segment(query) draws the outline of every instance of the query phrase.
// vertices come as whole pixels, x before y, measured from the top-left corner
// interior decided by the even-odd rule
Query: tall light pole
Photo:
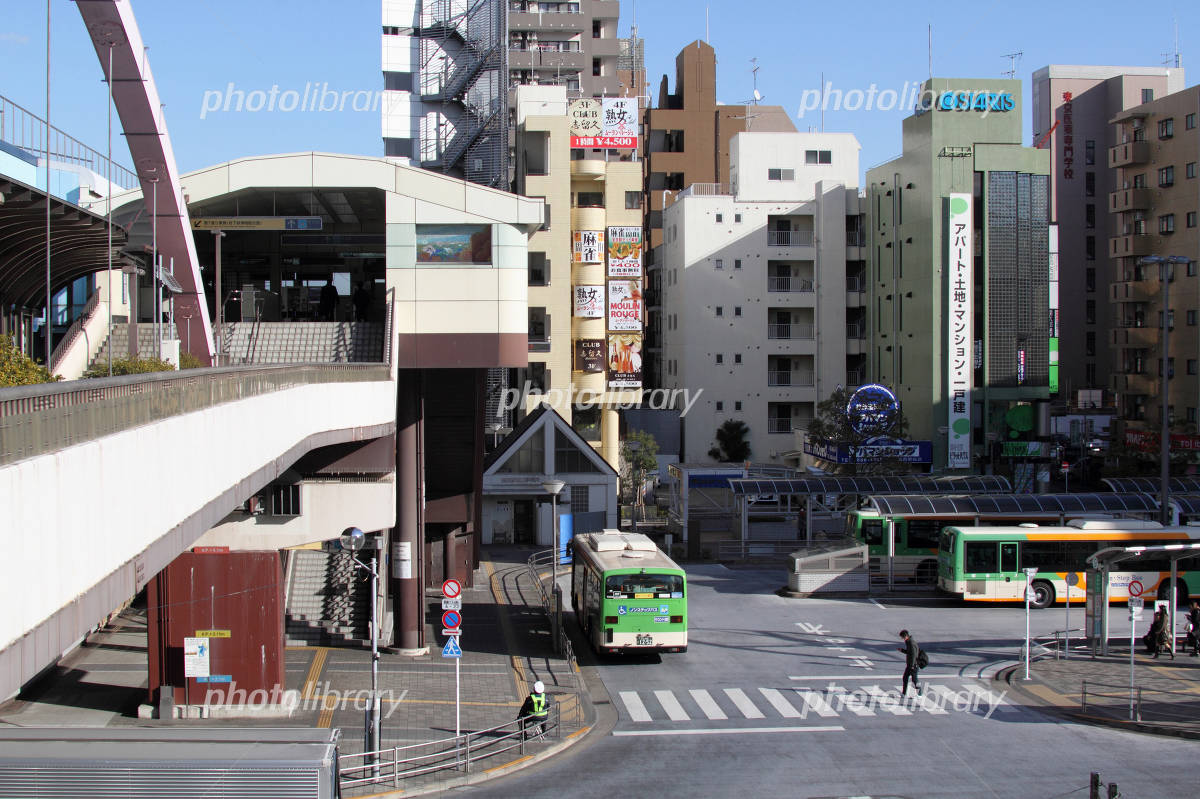
[[[553,638],[554,648],[556,653],[560,651],[561,615],[561,601],[558,583],[558,568],[560,557],[560,548],[557,507],[557,497],[565,485],[564,481],[555,479],[548,479],[542,483],[543,489],[552,496],[553,557],[552,582],[552,596],[555,606]]]
[[[1166,527],[1170,522],[1169,497],[1170,493],[1169,476],[1169,351],[1169,333],[1170,321],[1169,288],[1174,264],[1189,264],[1191,259],[1183,256],[1166,256],[1150,255],[1142,257],[1137,260],[1138,265],[1158,264],[1161,287],[1162,320],[1161,331],[1161,372],[1162,376],[1161,393],[1160,448],[1160,523]],[[1170,604],[1174,607],[1174,598]]]
[[[355,553],[367,546],[368,540],[362,530],[356,527],[348,527],[342,534],[340,541],[344,549],[349,550],[355,566],[369,572],[371,579],[371,629],[370,633],[372,656],[372,699],[368,717],[369,740],[366,750],[376,753],[373,759],[376,764],[375,773],[378,774],[378,752],[381,740],[380,729],[380,698],[378,688],[378,666],[379,662],[377,598],[378,590],[378,550],[373,548],[373,557],[370,565],[359,560]]]

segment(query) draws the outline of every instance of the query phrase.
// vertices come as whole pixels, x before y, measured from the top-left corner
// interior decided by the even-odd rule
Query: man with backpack
[[[902,680],[902,696],[906,695],[910,678],[918,696],[923,695],[923,687],[919,683],[918,675],[920,670],[928,665],[928,657],[906,629],[900,631],[899,635],[905,646],[897,650],[906,654],[906,666]]]

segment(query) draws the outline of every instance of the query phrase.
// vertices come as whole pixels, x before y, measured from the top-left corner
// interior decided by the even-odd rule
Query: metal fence
[[[1200,729],[1200,722],[1196,714],[1197,695],[1193,692],[1156,689],[1139,686],[1117,685],[1093,681],[1083,680],[1081,690],[1081,710],[1086,712],[1090,709],[1110,713],[1118,709],[1123,717],[1127,711],[1130,720],[1139,722],[1148,719],[1175,723],[1195,729]]]
[[[88,168],[100,176],[107,177],[107,170],[111,168],[111,181],[124,190],[138,185],[137,176],[130,170],[110,161],[107,157],[53,126],[47,126],[44,120],[32,112],[0,95],[0,142],[5,142],[36,156],[44,157],[48,155],[50,160],[74,164]]]
[[[717,541],[717,559],[721,561],[742,561],[756,559],[781,560],[785,558],[802,545],[799,540],[776,541],[732,540]]]

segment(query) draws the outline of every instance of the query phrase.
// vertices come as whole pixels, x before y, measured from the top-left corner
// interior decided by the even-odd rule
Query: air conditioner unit
[[[246,514],[254,516],[261,515],[265,512],[263,496],[255,495],[246,500],[241,509]]]

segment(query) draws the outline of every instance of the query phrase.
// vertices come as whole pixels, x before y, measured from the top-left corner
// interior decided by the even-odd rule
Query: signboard
[[[618,280],[608,282],[608,320],[607,327],[609,331],[630,332],[642,332],[642,312],[643,300],[641,290],[637,281]]]
[[[570,147],[575,148],[630,149],[637,148],[640,121],[637,98],[613,97],[600,100],[590,99],[575,100],[567,107],[570,121]]]
[[[604,318],[604,285],[577,285],[573,287],[574,292],[573,315],[578,318]]]
[[[392,577],[395,579],[412,579],[412,547],[411,542],[394,541],[392,545]]]
[[[437,225],[417,224],[416,229],[416,263],[421,264],[454,265],[491,264],[492,259],[492,229],[490,224],[478,225]]]
[[[1012,111],[1015,107],[1015,98],[1010,92],[962,91],[946,91],[938,96],[935,107],[940,111],[962,111],[1001,112]]]
[[[444,597],[453,599],[460,596],[462,588],[460,583],[455,579],[447,579],[442,586],[442,593]]]
[[[195,678],[198,683],[228,683],[232,682],[232,675],[210,675],[206,677],[199,677]]]
[[[964,193],[949,194],[947,205],[948,238],[946,338],[948,346],[947,359],[947,397],[948,418],[946,468],[964,469],[971,467],[971,411],[973,312],[973,228],[972,195]]]
[[[1159,448],[1159,436],[1157,432],[1140,430],[1125,430],[1125,441],[1128,447],[1149,452],[1157,452]],[[1170,434],[1170,451],[1175,452],[1200,452],[1200,436],[1185,434]]]
[[[608,335],[608,388],[642,388],[642,359],[643,337],[640,333],[614,333]]]
[[[456,610],[445,610],[442,616],[442,622],[444,627],[451,630],[458,630],[461,626],[461,613]]]
[[[441,608],[444,610],[450,610],[459,611],[462,607],[462,600],[460,596],[459,598],[443,598],[441,602]]]
[[[323,221],[321,217],[204,217],[191,219],[193,230],[277,230],[300,231],[319,231],[323,229]]]
[[[932,442],[927,440],[914,441],[877,437],[856,446],[848,443],[837,443],[821,440],[806,440],[803,446],[804,453],[819,459],[839,464],[858,463],[874,463],[891,460],[907,463],[930,463],[932,459]]]
[[[891,429],[897,418],[899,411],[899,403],[894,393],[888,387],[878,384],[868,384],[857,389],[849,399],[845,412],[847,421],[854,430],[861,434],[882,433]]]
[[[184,637],[184,659],[185,677],[191,678],[208,677],[210,673],[210,645],[207,639],[202,637]]]
[[[1128,593],[1130,597],[1139,598],[1143,594],[1144,590],[1143,584],[1139,580],[1133,579],[1128,585]]]
[[[642,228],[610,226],[607,230],[608,236],[608,260],[607,275],[611,278],[630,277],[639,279],[642,275]]]
[[[1002,457],[1028,458],[1033,457],[1050,457],[1050,443],[1034,441],[1010,441],[1002,441],[1000,447]]]
[[[604,339],[577,339],[575,343],[574,364],[574,370],[592,374],[604,372],[605,367],[605,349],[606,343]]]
[[[603,232],[594,230],[579,230],[573,232],[573,263],[601,263],[603,259],[603,251],[602,244]]]
[[[229,554],[230,551],[228,546],[197,546],[192,548],[192,552],[195,554]]]
[[[453,636],[449,638],[442,651],[442,656],[449,658],[462,658],[462,651],[458,643],[458,638]]]
[[[231,630],[214,629],[209,630],[195,630],[195,638],[231,638]]]

